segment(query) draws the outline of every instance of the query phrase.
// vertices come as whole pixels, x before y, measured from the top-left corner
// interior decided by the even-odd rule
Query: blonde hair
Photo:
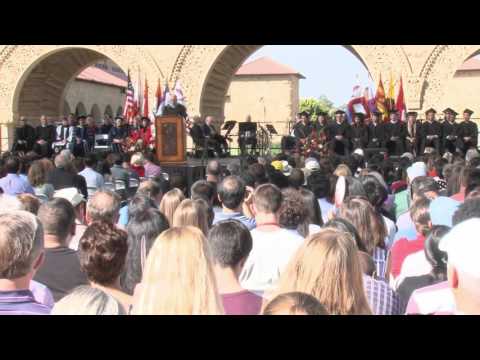
[[[336,315],[367,315],[372,314],[364,291],[361,266],[360,265],[358,251],[354,242],[349,234],[329,228],[308,237],[291,260],[280,278],[272,297],[285,293],[294,292],[302,292],[314,296],[326,309],[329,314]]]
[[[218,293],[210,255],[206,238],[201,231],[191,226],[184,227],[174,227],[162,233],[156,240],[149,253],[146,263],[137,304],[133,307],[133,314],[144,315],[208,315],[223,314],[223,307]]]
[[[138,152],[134,154],[133,154],[131,158],[130,164],[136,166],[143,166],[145,161],[143,154],[139,152]]]
[[[122,305],[114,298],[103,291],[89,286],[79,286],[70,293],[55,304],[50,315],[127,315]]]
[[[342,176],[346,177],[348,176],[352,176],[352,173],[350,169],[347,165],[343,164],[339,164],[341,165],[338,165],[333,174],[337,176]]]
[[[184,199],[178,206],[174,212],[172,225],[175,227],[184,226],[193,226],[199,228],[203,233],[206,237],[209,228],[208,223],[208,209],[205,209],[205,207],[201,200]]]
[[[173,216],[175,211],[180,204],[185,198],[183,192],[177,188],[174,188],[166,193],[162,198],[159,208],[160,212],[166,217],[168,221],[170,226],[173,226]]]

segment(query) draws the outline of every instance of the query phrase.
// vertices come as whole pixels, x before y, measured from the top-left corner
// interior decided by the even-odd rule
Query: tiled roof
[[[82,71],[77,77],[76,79],[93,82],[119,87],[126,88],[127,84],[127,81],[106,71],[94,66],[91,66]]]
[[[268,57],[262,57],[245,64],[237,71],[235,75],[296,75],[301,78],[305,78],[304,76],[294,69],[286,65],[279,63]]]

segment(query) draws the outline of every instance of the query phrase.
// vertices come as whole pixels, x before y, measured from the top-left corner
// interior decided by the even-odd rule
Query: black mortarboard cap
[[[458,115],[458,113],[452,109],[451,108],[447,108],[444,110],[443,111],[444,114],[450,113],[456,115]]]
[[[377,110],[375,111],[373,111],[372,114],[378,116],[382,116],[383,114],[383,113]]]
[[[345,114],[345,111],[341,110],[337,110],[335,113],[335,115],[340,114],[342,115]]]
[[[408,112],[406,115],[409,116],[418,116],[418,113],[413,111]]]

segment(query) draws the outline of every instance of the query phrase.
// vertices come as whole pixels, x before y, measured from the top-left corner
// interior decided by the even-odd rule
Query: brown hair
[[[204,200],[196,200],[184,199],[179,205],[176,209],[173,216],[173,221],[172,226],[178,227],[190,225],[199,228],[205,236],[208,234],[209,224],[208,226],[209,221],[208,207],[206,212],[203,204]]]
[[[115,282],[122,272],[124,267],[128,248],[127,239],[127,233],[119,229],[113,224],[105,222],[93,222],[85,231],[79,243],[79,256],[81,268],[91,282],[106,286],[111,285]]]
[[[23,194],[17,195],[17,197],[21,203],[21,210],[24,210],[29,212],[35,215],[37,215],[39,208],[41,204],[38,198],[31,194],[25,193],[27,194]]]
[[[292,293],[281,294],[270,301],[265,307],[263,314],[264,315],[329,315],[328,314],[324,306],[313,296],[305,293],[297,292],[290,292]]]
[[[278,212],[281,206],[283,201],[283,197],[281,192],[279,188],[272,184],[269,183],[258,186],[255,190],[253,197],[253,203],[257,211],[270,214],[274,214]]]
[[[47,171],[43,161],[41,160],[35,160],[31,165],[28,172],[28,180],[32,187],[38,187],[44,185],[46,182],[47,175]]]
[[[417,232],[425,236],[427,235],[430,230],[430,223],[431,219],[430,217],[429,208],[431,200],[425,197],[423,197],[418,199],[411,205],[410,210],[410,215],[412,220],[415,225]]]
[[[387,235],[387,230],[382,217],[378,214],[370,203],[366,199],[352,197],[345,199],[339,210],[339,216],[349,221],[356,229],[365,248],[369,254],[373,253],[375,247],[385,249],[385,238]]]
[[[179,205],[185,198],[185,197],[182,191],[176,188],[174,188],[167,192],[162,198],[159,208],[160,212],[163,213],[168,220],[171,227],[173,223],[173,216],[175,211]]]
[[[289,188],[282,190],[283,201],[278,214],[279,225],[287,229],[296,230],[303,236],[308,236],[308,222],[309,216],[302,196],[300,195],[299,191],[292,188]]]
[[[329,314],[348,315],[372,314],[366,297],[363,284],[362,271],[356,246],[350,235],[340,231],[331,229],[327,229],[308,237],[298,250],[287,266],[280,278],[273,296],[294,291],[307,293],[315,297],[326,309]]]

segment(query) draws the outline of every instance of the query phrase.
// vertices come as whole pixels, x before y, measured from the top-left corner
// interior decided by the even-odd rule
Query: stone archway
[[[75,114],[76,117],[80,116],[84,116],[88,115],[85,105],[84,106],[83,102],[79,102],[76,107]]]
[[[102,116],[99,106],[96,104],[94,104],[91,109],[90,113],[89,113],[97,123],[99,122]]]
[[[107,105],[104,112],[104,115],[110,115],[108,116],[113,117],[113,111],[111,105]]]
[[[203,115],[210,114],[222,118],[224,110],[224,100],[233,75],[246,59],[264,45],[211,45],[207,46],[195,45],[186,45],[181,50],[174,65],[170,78],[171,84],[179,79],[184,87],[184,92],[186,96],[190,113]],[[380,74],[385,74],[392,70],[408,77],[412,76],[412,67],[406,54],[401,46],[371,45],[342,45],[362,62],[370,73],[373,80],[377,81]]]
[[[115,117],[116,116],[122,116],[123,114],[123,107],[121,106],[120,105],[117,109]]]
[[[69,103],[65,100],[64,99],[63,110],[63,114],[64,116],[68,116],[71,112],[71,109]]]

